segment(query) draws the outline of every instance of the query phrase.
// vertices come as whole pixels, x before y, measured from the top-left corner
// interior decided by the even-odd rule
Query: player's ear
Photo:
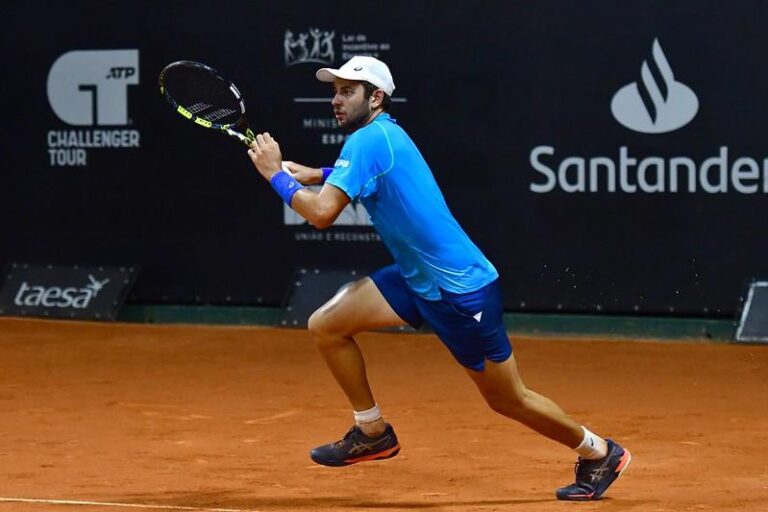
[[[371,107],[375,109],[382,105],[383,101],[384,92],[380,89],[376,89],[371,95]]]

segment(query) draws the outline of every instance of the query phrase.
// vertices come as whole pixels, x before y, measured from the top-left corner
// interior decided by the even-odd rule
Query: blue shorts
[[[503,322],[503,309],[501,289],[498,279],[476,291],[464,294],[457,294],[441,290],[442,299],[434,301],[427,300],[415,294],[408,286],[397,265],[392,265],[378,270],[369,276],[397,315],[416,329],[426,321],[462,366],[478,371],[483,371],[485,358],[495,362],[503,362],[510,357],[512,350]]]

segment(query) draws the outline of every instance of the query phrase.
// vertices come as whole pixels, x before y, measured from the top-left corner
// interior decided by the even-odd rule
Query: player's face
[[[334,95],[332,102],[335,117],[339,127],[353,131],[365,124],[371,116],[373,109],[370,103],[370,98],[364,98],[364,87],[361,83],[337,78],[333,85]]]

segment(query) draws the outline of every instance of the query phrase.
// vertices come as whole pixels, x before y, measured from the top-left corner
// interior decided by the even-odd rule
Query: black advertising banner
[[[186,59],[209,63],[234,81],[243,93],[254,129],[268,131],[279,140],[285,159],[316,166],[333,164],[347,135],[336,128],[330,105],[330,88],[313,77],[320,66],[338,67],[353,55],[375,55],[389,64],[396,84],[391,113],[411,135],[431,167],[456,218],[501,272],[507,310],[591,313],[733,316],[750,278],[768,274],[768,240],[762,233],[768,190],[768,148],[765,142],[768,97],[765,93],[768,3],[743,0],[469,2],[249,1],[16,2],[6,15],[0,48],[5,66],[3,116],[16,122],[2,124],[3,178],[0,194],[0,261],[134,261],[144,269],[129,299],[134,302],[280,305],[296,268],[374,268],[391,262],[361,205],[352,204],[332,228],[319,232],[286,207],[255,171],[239,143],[187,123],[167,107],[157,87],[158,72],[171,61]]]
[[[735,339],[740,342],[753,342],[768,343],[768,281],[762,280],[756,280],[750,284],[744,303],[737,329]]]
[[[11,263],[6,270],[3,283],[0,289],[0,315],[100,320],[114,320],[133,282],[136,271],[131,267],[95,267],[40,265]]]

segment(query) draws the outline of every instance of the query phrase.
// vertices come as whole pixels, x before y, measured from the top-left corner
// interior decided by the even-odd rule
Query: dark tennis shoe
[[[353,426],[341,440],[315,448],[309,453],[312,460],[319,464],[329,466],[345,466],[361,462],[391,458],[398,454],[400,450],[398,440],[391,425],[387,424],[384,432],[379,437],[369,437],[357,426]]]
[[[630,452],[611,440],[607,438],[608,454],[603,459],[590,460],[579,457],[575,467],[576,478],[573,484],[557,489],[556,494],[557,498],[561,500],[582,501],[599,500],[610,486],[622,473],[628,466],[631,460]]]

